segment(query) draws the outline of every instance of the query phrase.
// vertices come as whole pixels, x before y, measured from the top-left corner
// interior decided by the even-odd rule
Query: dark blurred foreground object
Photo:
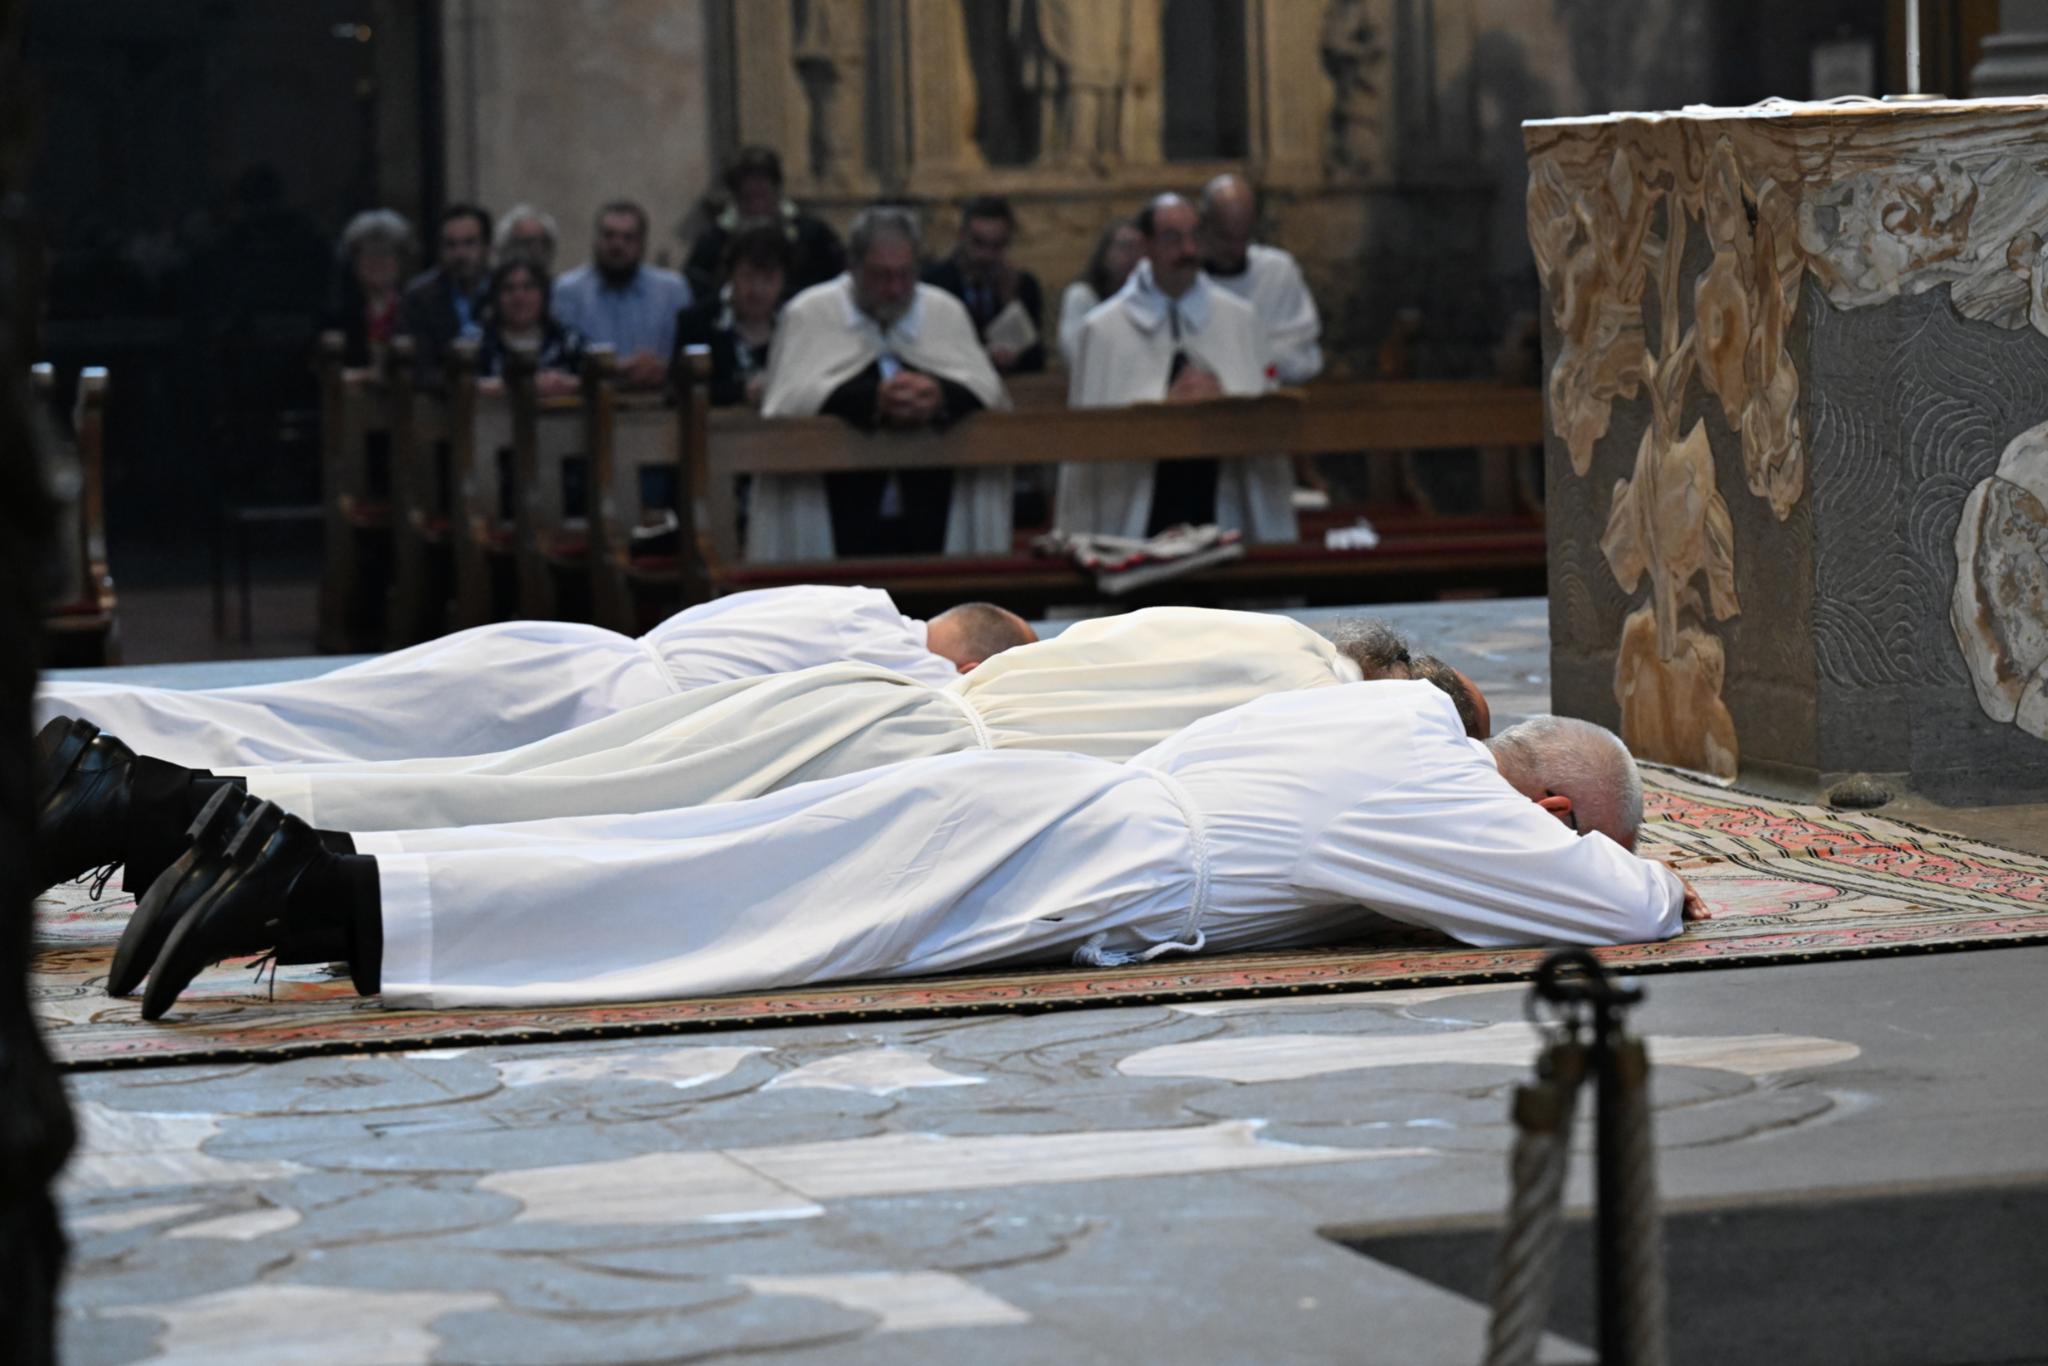
[[[29,886],[34,819],[30,746],[31,707],[44,606],[44,538],[50,521],[27,380],[41,268],[18,189],[25,181],[32,128],[20,55],[27,0],[0,0],[0,1360],[24,1366],[53,1362],[56,1295],[67,1251],[50,1187],[76,1136],[66,1096],[28,1008],[27,985],[34,887]]]

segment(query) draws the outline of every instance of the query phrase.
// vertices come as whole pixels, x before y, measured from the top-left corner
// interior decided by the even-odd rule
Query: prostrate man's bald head
[[[1643,784],[1634,758],[1619,738],[1603,728],[1581,720],[1546,715],[1525,720],[1492,739],[1488,744],[1503,777],[1515,788],[1582,834],[1597,830],[1632,851],[1643,814]]]
[[[973,602],[952,607],[927,622],[927,649],[955,664],[958,672],[965,674],[986,660],[1015,646],[1033,643],[1038,639],[1031,626],[1016,614],[991,603]]]
[[[1451,698],[1467,733],[1472,739],[1487,740],[1491,733],[1490,707],[1483,694],[1468,676],[1433,655],[1413,656],[1410,662],[1411,677],[1434,684]]]

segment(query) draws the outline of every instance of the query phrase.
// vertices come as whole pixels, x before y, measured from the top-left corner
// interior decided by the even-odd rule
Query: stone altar
[[[1546,458],[1555,706],[1617,728],[1639,756],[1765,787],[1823,791],[1850,774],[1876,774],[1946,801],[2016,800],[2048,793],[2048,164],[2048,99],[1789,105],[1528,122],[1528,230],[1541,278],[1550,433]]]

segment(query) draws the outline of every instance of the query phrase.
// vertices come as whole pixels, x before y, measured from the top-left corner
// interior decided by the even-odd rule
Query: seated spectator
[[[1132,218],[1122,217],[1112,219],[1103,230],[1081,277],[1068,285],[1062,297],[1059,327],[1061,355],[1069,367],[1073,367],[1080,331],[1087,316],[1098,304],[1118,293],[1145,252],[1145,239]]]
[[[779,226],[771,222],[748,225],[729,239],[721,269],[722,284],[716,297],[683,312],[678,319],[674,364],[680,368],[686,347],[705,344],[710,350],[712,369],[709,398],[714,406],[746,405],[759,408],[764,391],[769,354],[787,276],[791,248]]]
[[[996,369],[1003,374],[1040,372],[1046,367],[1046,352],[1042,339],[1043,303],[1039,281],[1032,273],[1015,268],[1007,255],[1016,230],[1014,212],[1006,199],[995,195],[976,195],[962,206],[960,236],[953,255],[927,269],[923,280],[963,300]]]
[[[345,336],[344,365],[357,369],[376,366],[401,328],[402,302],[400,283],[412,246],[411,227],[402,216],[386,208],[358,212],[347,224],[340,238],[336,287],[322,323],[323,329],[340,330]]]
[[[1117,295],[1088,314],[1079,338],[1068,392],[1073,407],[1119,406],[1147,402],[1191,402],[1264,392],[1269,382],[1269,342],[1251,305],[1216,286],[1202,273],[1198,247],[1198,215],[1185,198],[1165,193],[1148,205],[1137,221],[1148,251]],[[1286,456],[1220,461],[1213,459],[1063,464],[1059,470],[1055,523],[1061,531],[1144,537],[1180,524],[1214,523],[1258,541],[1292,541],[1298,535],[1292,504],[1292,469]]]
[[[696,292],[706,295],[716,288],[728,243],[744,223],[771,221],[780,227],[791,250],[785,289],[790,295],[836,278],[845,268],[846,254],[836,234],[822,220],[803,212],[783,196],[783,172],[779,155],[767,147],[742,147],[722,177],[729,198],[708,229],[694,243],[684,270]]]
[[[800,293],[785,309],[772,350],[762,412],[769,417],[833,413],[864,428],[941,426],[983,407],[1008,408],[1009,400],[961,302],[917,278],[919,234],[915,218],[905,209],[879,206],[862,211],[851,230],[848,274]],[[763,477],[755,482],[747,551],[753,559],[827,558],[839,555],[1008,550],[1011,537],[1011,472],[1005,468],[970,471],[852,471],[830,475]]]
[[[475,339],[481,336],[491,225],[489,213],[476,205],[459,203],[444,208],[439,220],[436,267],[413,279],[405,290],[403,331],[414,339],[421,378],[430,383],[438,378],[448,346],[457,339]]]
[[[533,260],[517,255],[501,263],[491,275],[489,291],[491,314],[477,351],[477,373],[482,380],[502,380],[508,350],[515,346],[531,347],[537,356],[537,388],[541,394],[570,393],[578,388],[586,341],[578,331],[552,316],[549,307],[550,281]]]
[[[621,385],[632,388],[654,388],[663,383],[674,347],[677,315],[693,301],[690,287],[677,273],[644,264],[648,227],[648,215],[638,204],[622,200],[606,204],[597,214],[593,261],[565,272],[554,282],[553,305],[557,318],[580,332],[589,343],[611,345],[617,352]]]
[[[519,203],[502,217],[493,239],[494,257],[500,262],[520,254],[536,263],[544,273],[552,276],[559,233],[557,224],[551,215],[531,205]]]

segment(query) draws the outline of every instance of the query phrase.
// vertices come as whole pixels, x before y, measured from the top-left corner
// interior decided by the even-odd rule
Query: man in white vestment
[[[38,726],[60,716],[79,718],[118,735],[135,749],[171,763],[200,767],[381,760],[492,753],[522,746],[630,708],[720,683],[847,661],[871,664],[939,685],[979,663],[990,650],[1036,638],[1023,620],[989,604],[965,604],[927,622],[906,616],[882,590],[850,586],[804,585],[736,593],[686,608],[638,639],[587,624],[541,621],[496,623],[452,634],[309,679],[220,689],[182,690],[70,680],[45,680],[35,701]]]
[[[908,210],[876,206],[860,213],[849,232],[847,274],[797,294],[781,315],[768,363],[762,414],[772,418],[831,413],[864,428],[913,429],[945,425],[977,410],[1008,408],[1011,404],[964,305],[949,293],[919,282],[919,227]],[[1012,472],[1008,468],[965,471],[861,471],[757,477],[753,485],[745,549],[750,560],[828,559],[837,556],[928,552],[1001,553],[1011,549]]]
[[[291,765],[202,772],[135,757],[117,821],[68,797],[72,785],[59,781],[45,809],[77,809],[80,816],[44,820],[43,845],[66,859],[46,871],[45,884],[95,867],[126,862],[128,888],[139,891],[172,861],[199,808],[223,785],[272,802],[316,825],[345,830],[410,830],[640,812],[746,799],[802,782],[880,767],[901,760],[977,749],[1052,748],[1123,761],[1195,720],[1268,693],[1408,674],[1411,663],[1398,636],[1385,629],[1345,629],[1338,644],[1285,617],[1191,608],[1159,608],[1075,624],[1055,639],[1008,650],[942,688],[868,665],[841,664],[722,685],[641,707],[503,754],[362,764]],[[104,735],[95,742],[110,754],[119,741]]]
[[[273,950],[283,962],[346,961],[357,988],[393,1007],[532,1006],[621,1002],[1029,963],[1127,964],[1171,953],[1225,952],[1352,940],[1385,919],[1425,926],[1472,945],[1631,943],[1673,936],[1699,904],[1676,874],[1631,852],[1642,816],[1641,780],[1620,741],[1589,723],[1538,717],[1484,744],[1468,739],[1447,696],[1422,682],[1372,682],[1270,696],[1198,722],[1123,764],[1072,754],[982,751],[923,759],[800,786],[745,802],[635,815],[338,839],[262,803],[242,819],[233,855],[207,853],[191,873],[209,889],[174,906],[167,886],[151,890],[124,935],[123,952],[153,937],[142,1015],[157,1019],[207,962]]]
[[[1269,387],[1269,342],[1251,305],[1212,284],[1200,270],[1197,212],[1183,198],[1168,193],[1155,199],[1138,217],[1147,252],[1119,292],[1090,312],[1083,324],[1070,376],[1070,407],[1120,406],[1148,402],[1197,402],[1228,395],[1256,395]],[[1292,474],[1285,456],[1222,461],[1201,459],[1118,463],[1067,463],[1060,465],[1054,524],[1061,530],[1142,538],[1182,523],[1215,523],[1258,541],[1292,541],[1299,535],[1291,502]]]
[[[1279,384],[1298,385],[1313,379],[1323,370],[1320,315],[1296,259],[1283,249],[1253,240],[1257,219],[1257,199],[1250,185],[1239,175],[1228,173],[1213,178],[1204,189],[1201,200],[1201,233],[1204,271],[1212,283],[1249,303],[1266,331],[1270,360]]]

